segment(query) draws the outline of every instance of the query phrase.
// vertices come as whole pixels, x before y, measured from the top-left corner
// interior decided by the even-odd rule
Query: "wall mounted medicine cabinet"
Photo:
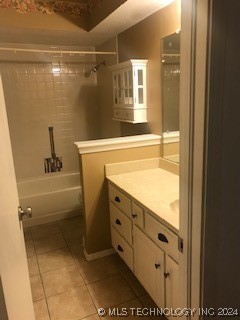
[[[112,71],[113,87],[113,120],[131,123],[143,123],[147,122],[147,105],[146,82],[146,70],[147,60],[134,59],[124,62],[119,63],[110,67]]]

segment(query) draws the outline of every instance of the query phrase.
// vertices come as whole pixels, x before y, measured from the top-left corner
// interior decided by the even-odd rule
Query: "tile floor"
[[[97,308],[119,308],[128,308],[129,312],[128,318],[133,318],[132,312],[130,308],[152,308],[156,307],[152,300],[130,270],[120,258],[116,254],[96,260],[88,262],[84,258],[82,245],[83,223],[81,217],[77,217],[48,224],[28,228],[24,230],[29,269],[30,280],[34,305],[36,320],[77,320],[81,319],[98,320]],[[112,318],[108,314],[106,318]]]

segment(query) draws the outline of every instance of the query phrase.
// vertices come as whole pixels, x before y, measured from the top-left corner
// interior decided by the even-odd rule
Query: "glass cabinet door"
[[[124,69],[123,74],[123,78],[124,84],[123,82],[124,96],[124,105],[125,105],[129,106],[133,104],[133,77],[131,68],[126,68],[128,69]]]

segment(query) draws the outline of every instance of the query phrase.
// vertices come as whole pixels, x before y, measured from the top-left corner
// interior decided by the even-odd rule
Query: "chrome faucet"
[[[62,157],[57,157],[55,151],[54,140],[53,131],[53,127],[49,127],[49,133],[51,152],[51,158],[45,158],[44,161],[44,165],[45,173],[55,172],[63,170],[62,169]]]

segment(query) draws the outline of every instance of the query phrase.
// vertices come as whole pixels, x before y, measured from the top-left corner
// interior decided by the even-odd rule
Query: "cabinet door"
[[[178,265],[173,259],[168,256],[166,256],[166,274],[165,272],[166,280],[166,307],[169,308],[175,309],[179,307],[178,298]]]
[[[139,280],[148,292],[158,305],[160,307],[165,307],[164,290],[164,252],[153,243],[138,227],[134,226],[133,230],[134,234],[134,265],[135,273]]]

